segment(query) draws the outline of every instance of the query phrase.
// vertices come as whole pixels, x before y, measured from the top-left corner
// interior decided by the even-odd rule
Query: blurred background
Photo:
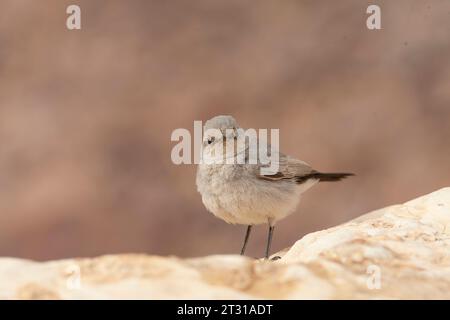
[[[374,209],[405,201],[450,185],[450,0],[429,0],[365,1],[357,0],[287,1],[197,0],[193,1],[45,0],[1,0],[0,5],[0,256],[13,256],[40,260],[128,252],[188,256],[239,252],[246,227],[228,225],[205,211],[195,185],[195,165],[172,165],[170,135],[175,128],[193,129],[193,120],[206,120],[217,114],[231,114],[246,128],[280,128],[281,150],[311,164],[320,171],[354,171],[357,176],[340,183],[320,184],[306,193],[296,213],[279,223],[274,238],[273,251],[284,249],[307,233],[334,226]],[[255,228],[247,251],[250,256],[262,256],[266,239],[266,225]],[[381,6],[382,30],[372,32],[366,28],[366,9],[370,3]],[[82,30],[66,30],[66,6],[77,3],[81,8]]]

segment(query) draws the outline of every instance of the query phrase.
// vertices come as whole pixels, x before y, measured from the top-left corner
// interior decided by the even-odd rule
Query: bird
[[[339,181],[355,174],[351,173],[325,173],[314,170],[310,165],[305,162],[284,154],[277,150],[266,148],[267,152],[276,163],[277,172],[264,172],[263,168],[267,168],[267,163],[263,164],[258,157],[256,161],[250,162],[250,150],[252,146],[262,147],[262,142],[258,140],[252,140],[243,134],[244,130],[240,128],[236,120],[231,115],[218,115],[205,122],[201,148],[201,160],[197,167],[196,182],[197,189],[201,196],[204,206],[215,216],[230,224],[246,225],[246,232],[240,254],[244,255],[253,225],[268,224],[268,233],[264,257],[268,260],[276,223],[294,212],[303,193],[319,182],[330,182]],[[237,142],[229,148],[227,147],[232,141]],[[239,149],[235,147],[240,142],[242,147]],[[228,161],[233,160],[244,159],[244,161]]]

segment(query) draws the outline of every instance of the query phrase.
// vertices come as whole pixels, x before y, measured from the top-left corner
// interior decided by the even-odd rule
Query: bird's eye
[[[208,144],[210,144],[214,142],[215,138],[216,137],[209,137],[207,141]]]

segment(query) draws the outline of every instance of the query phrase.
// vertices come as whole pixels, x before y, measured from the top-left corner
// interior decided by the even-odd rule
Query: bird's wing
[[[316,171],[311,168],[306,162],[293,158],[278,152],[279,155],[278,160],[278,171],[273,174],[259,174],[259,178],[267,180],[276,181],[287,179],[291,179],[296,178],[297,181],[300,177],[305,177]]]

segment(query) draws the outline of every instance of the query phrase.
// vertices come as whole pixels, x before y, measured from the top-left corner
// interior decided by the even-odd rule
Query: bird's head
[[[207,161],[215,161],[219,163],[220,159],[224,159],[234,157],[237,152],[238,142],[241,135],[241,130],[237,122],[232,116],[226,115],[220,115],[215,117],[214,117],[207,121],[204,126],[202,152],[203,159]]]

